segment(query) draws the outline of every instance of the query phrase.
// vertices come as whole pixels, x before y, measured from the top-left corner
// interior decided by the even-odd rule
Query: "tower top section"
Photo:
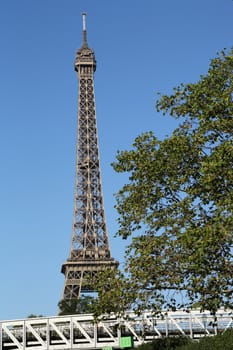
[[[81,48],[77,51],[75,61],[75,69],[79,74],[81,71],[80,67],[86,67],[88,66],[93,68],[93,72],[94,72],[96,68],[96,64],[95,55],[93,50],[89,48],[87,41],[87,37],[86,20],[86,13],[82,13],[82,44]]]

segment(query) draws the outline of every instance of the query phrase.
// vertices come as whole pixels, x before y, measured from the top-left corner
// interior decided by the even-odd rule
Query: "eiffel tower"
[[[77,52],[74,66],[78,76],[79,89],[78,92],[78,124],[76,154],[76,170],[73,221],[72,228],[72,237],[69,257],[66,262],[62,264],[61,272],[65,275],[65,281],[63,295],[63,300],[79,299],[81,293],[89,293],[95,291],[93,281],[98,277],[98,273],[109,267],[112,268],[117,268],[118,264],[111,256],[105,217],[103,199],[101,180],[97,130],[95,105],[94,90],[94,73],[96,69],[96,63],[94,51],[90,49],[87,42],[86,19],[86,13],[82,14],[83,24],[83,28],[82,33],[83,37],[82,46]]]

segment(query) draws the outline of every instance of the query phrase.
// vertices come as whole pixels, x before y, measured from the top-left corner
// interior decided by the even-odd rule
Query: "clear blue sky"
[[[215,57],[217,52],[232,46],[233,30],[233,0],[124,0],[5,0],[0,3],[0,113],[1,120],[0,137],[0,218],[0,264],[1,268],[0,305],[0,319],[24,318],[31,313],[47,315],[55,315],[64,284],[64,277],[60,272],[61,263],[68,258],[72,224],[77,116],[77,79],[73,67],[76,50],[81,46],[81,12],[87,12],[88,43],[95,51],[97,62],[97,70],[95,74],[95,89],[102,175],[106,216],[113,257],[123,262],[124,242],[113,237],[117,229],[114,194],[124,182],[124,178],[114,172],[110,164],[115,158],[117,150],[129,149],[135,137],[144,131],[153,130],[160,139],[174,128],[175,122],[156,113],[154,106],[157,92],[170,93],[173,87],[182,82],[194,82],[207,71],[211,57]]]

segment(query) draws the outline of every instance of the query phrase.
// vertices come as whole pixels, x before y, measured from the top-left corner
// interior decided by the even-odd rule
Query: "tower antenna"
[[[82,46],[88,47],[87,46],[87,38],[86,23],[86,13],[84,13],[86,12],[82,13],[82,17],[83,31],[83,42]]]

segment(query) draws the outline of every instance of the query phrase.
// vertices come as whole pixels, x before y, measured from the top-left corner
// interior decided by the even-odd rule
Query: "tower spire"
[[[82,29],[83,37],[83,41],[82,45],[83,47],[87,47],[88,46],[87,43],[87,37],[86,22],[86,14],[85,12],[83,13],[82,14],[82,15],[83,31]]]

